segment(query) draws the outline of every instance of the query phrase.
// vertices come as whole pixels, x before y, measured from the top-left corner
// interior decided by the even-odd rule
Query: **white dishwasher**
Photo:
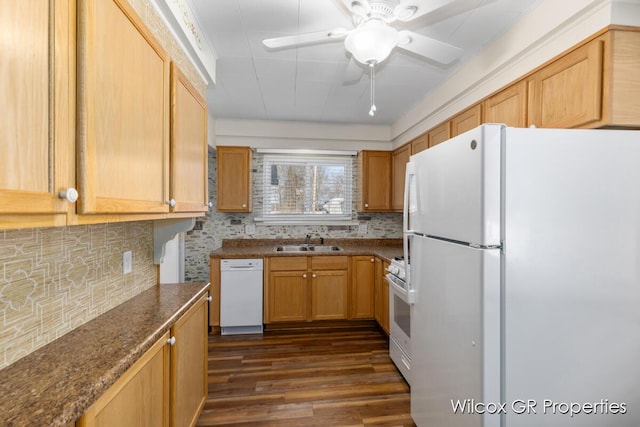
[[[220,320],[221,335],[263,333],[263,259],[222,259],[220,268],[221,272]]]

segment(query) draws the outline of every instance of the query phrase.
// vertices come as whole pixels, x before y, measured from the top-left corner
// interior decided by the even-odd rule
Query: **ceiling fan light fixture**
[[[345,40],[345,47],[353,56],[357,61],[363,64],[379,63],[385,60],[389,55],[394,47],[398,44],[399,38],[398,31],[382,21],[372,19],[363,23],[355,30],[349,34]]]

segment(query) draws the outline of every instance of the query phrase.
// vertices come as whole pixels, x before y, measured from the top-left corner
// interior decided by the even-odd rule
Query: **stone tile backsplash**
[[[52,228],[12,230],[0,230],[0,369],[10,364],[156,284],[157,280],[157,269],[153,261],[153,223],[149,221]],[[126,276],[122,274],[122,257],[124,251],[133,251],[133,271]]]
[[[263,178],[261,154],[254,154],[252,163],[253,197],[253,213],[222,213],[215,211],[216,195],[216,158],[210,151],[209,156],[209,196],[215,208],[203,218],[197,218],[195,229],[187,233],[185,240],[185,280],[209,281],[209,255],[211,251],[220,247],[224,239],[247,239],[304,238],[308,233],[314,237],[335,238],[402,238],[402,213],[366,213],[367,220],[357,220],[355,212],[357,166],[354,158],[353,181],[354,196],[353,201],[354,221],[367,225],[367,234],[359,234],[356,226],[300,225],[264,225],[254,222],[254,217],[259,216],[262,208],[260,186]],[[254,234],[247,235],[245,226],[256,224]]]

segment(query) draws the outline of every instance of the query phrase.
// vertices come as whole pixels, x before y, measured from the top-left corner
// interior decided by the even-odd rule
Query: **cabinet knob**
[[[167,341],[168,344],[172,346],[176,343],[176,339],[174,335],[173,337],[170,337]]]
[[[312,278],[316,278],[317,277],[315,273],[313,275],[312,273]]]
[[[246,204],[242,204],[242,208],[246,208],[248,206]]]
[[[375,262],[375,259],[373,258],[372,257],[370,261],[373,263]]]
[[[166,200],[166,204],[167,204],[172,207],[175,207],[176,206],[176,202],[175,199],[171,199],[167,201]]]
[[[69,202],[74,203],[78,200],[79,195],[77,190],[75,188],[71,187],[67,189],[59,192],[59,198],[66,200]]]
[[[306,279],[307,278],[307,274],[303,274],[302,277]]]
[[[366,208],[370,207],[369,206],[368,203],[365,203],[364,206]]]
[[[205,299],[209,302],[211,302],[213,300],[212,296],[209,296]]]

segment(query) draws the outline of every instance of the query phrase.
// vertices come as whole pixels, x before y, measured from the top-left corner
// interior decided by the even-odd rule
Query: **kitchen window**
[[[352,203],[353,155],[285,154],[268,154],[264,155],[263,198],[263,222],[282,223],[327,223],[351,221],[353,208]]]

